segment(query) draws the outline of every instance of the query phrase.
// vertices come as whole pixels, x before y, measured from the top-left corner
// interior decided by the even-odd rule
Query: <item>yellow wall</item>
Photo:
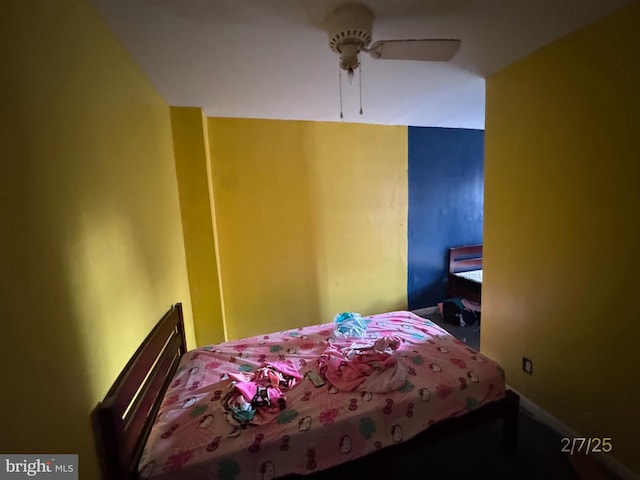
[[[488,79],[485,143],[485,215],[482,350],[505,366],[509,383],[578,433],[590,437],[611,437],[614,457],[640,473],[638,432],[640,428],[637,345],[640,334],[640,287],[637,258],[640,241],[640,167],[638,145],[640,134],[640,2],[550,45]],[[533,376],[520,371],[522,355],[533,359]]]
[[[0,303],[3,307],[0,375],[2,379],[0,453],[79,453],[81,479],[98,479],[89,415],[146,334],[173,302],[183,301],[187,318],[192,318],[172,145],[169,109],[85,0],[49,0],[42,2],[17,0],[4,2],[0,19],[0,105],[0,178],[0,216],[2,220],[0,286]],[[192,325],[187,321],[190,345],[194,343]]]
[[[230,339],[310,324],[332,321],[335,314],[344,311],[356,311],[364,314],[406,308],[407,134],[406,127],[398,127],[329,123],[209,118],[209,133],[225,308],[228,334]]]
[[[200,108],[171,107],[171,121],[183,227],[185,239],[185,247],[193,312],[196,339],[198,346],[220,342],[225,340],[221,286],[219,278],[215,224],[215,212],[210,178],[210,166],[206,118]]]

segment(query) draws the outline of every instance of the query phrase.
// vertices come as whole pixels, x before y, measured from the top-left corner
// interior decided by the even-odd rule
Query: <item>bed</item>
[[[465,246],[449,248],[449,264],[447,288],[447,296],[450,298],[457,297],[467,299],[481,305],[482,277],[482,245],[469,245]]]
[[[504,444],[512,452],[516,445],[519,397],[505,388],[504,373],[499,365],[456,339],[430,321],[408,312],[391,312],[365,317],[366,333],[353,348],[367,349],[382,339],[396,341],[396,349],[387,351],[395,366],[387,382],[359,383],[367,387],[351,390],[337,390],[331,381],[316,387],[306,373],[317,370],[319,358],[325,367],[336,347],[347,340],[336,338],[333,322],[213,345],[186,351],[181,304],[175,304],[164,316],[137,351],[93,414],[94,431],[104,479],[128,479],[153,478],[166,480],[215,478],[236,479],[294,478],[316,472],[330,472],[338,465],[369,455],[377,455],[407,441],[435,441],[451,429],[468,428],[475,422],[497,417],[504,419]],[[273,403],[255,423],[241,424],[229,415],[228,395],[243,382],[237,378],[255,378],[265,365],[288,365],[297,376],[288,389],[283,386],[284,400]],[[324,373],[343,389],[334,368]]]

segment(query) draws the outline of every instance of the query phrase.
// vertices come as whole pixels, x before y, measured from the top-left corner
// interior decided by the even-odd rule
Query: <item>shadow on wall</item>
[[[1,274],[4,311],[2,358],[0,368],[4,384],[13,387],[0,400],[3,416],[0,449],[3,453],[66,453],[79,455],[80,469],[91,476],[95,455],[92,442],[88,413],[92,399],[87,378],[90,369],[86,362],[84,342],[78,327],[83,321],[76,316],[72,293],[64,277],[66,266],[63,260],[65,253],[49,223],[42,219],[43,207],[27,195],[0,202],[4,226],[11,235],[1,235],[0,246],[6,257]],[[21,159],[12,163],[13,170],[3,172],[3,178],[7,185],[19,186],[27,192],[38,187],[37,168],[23,157],[13,157]]]
[[[189,301],[167,106],[85,0],[47,2],[10,2],[0,18],[0,48],[8,75],[0,76],[3,110],[0,120],[0,172],[5,186],[0,190],[0,214],[4,229],[0,239],[3,262],[0,272],[0,293],[4,310],[0,373],[7,391],[0,400],[2,415],[1,453],[78,454],[82,478],[99,478],[89,413],[162,310],[176,300]]]

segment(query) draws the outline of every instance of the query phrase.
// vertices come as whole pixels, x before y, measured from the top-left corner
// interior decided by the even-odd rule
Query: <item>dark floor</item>
[[[454,336],[467,344],[471,347],[479,351],[480,349],[480,324],[476,325],[467,325],[463,327],[445,321],[437,310],[437,306],[433,308],[424,309],[414,311],[415,314],[428,319],[439,325]]]

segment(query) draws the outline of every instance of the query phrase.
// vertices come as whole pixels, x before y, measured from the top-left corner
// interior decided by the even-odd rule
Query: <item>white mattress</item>
[[[478,270],[474,270],[465,272],[461,272],[455,273],[456,276],[479,283],[482,283],[482,269]]]

